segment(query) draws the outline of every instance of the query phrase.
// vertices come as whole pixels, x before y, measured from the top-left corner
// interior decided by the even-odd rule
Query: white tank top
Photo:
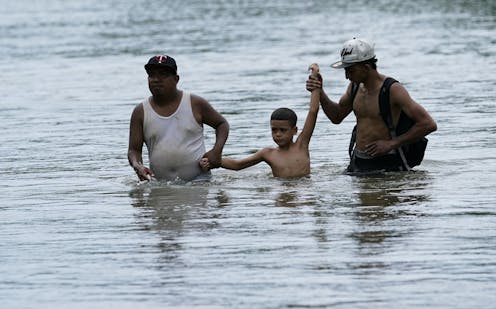
[[[199,165],[199,161],[205,153],[205,149],[203,133],[203,127],[198,123],[193,114],[191,104],[191,98],[190,94],[183,91],[182,99],[176,111],[171,115],[167,117],[159,115],[152,107],[150,103],[150,97],[143,102],[144,116],[143,129],[144,139],[149,155],[150,167],[156,178],[161,179],[174,180],[179,179],[188,181],[193,179],[203,173]]]

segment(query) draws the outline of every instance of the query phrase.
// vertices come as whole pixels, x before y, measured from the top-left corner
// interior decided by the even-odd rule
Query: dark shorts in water
[[[399,156],[395,152],[382,156],[376,157],[372,157],[360,151],[355,149],[353,150],[349,166],[347,168],[347,172],[355,174],[376,173],[392,171],[402,171],[406,170],[403,165]]]

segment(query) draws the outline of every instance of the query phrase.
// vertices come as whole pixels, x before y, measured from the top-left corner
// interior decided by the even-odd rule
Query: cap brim
[[[161,63],[154,63],[150,64],[146,64],[144,67],[146,71],[147,70],[153,68],[166,68],[170,70],[175,73],[177,72],[176,69],[175,69],[169,65]]]
[[[336,62],[332,64],[331,63],[331,67],[336,69],[345,68],[353,65],[355,63],[345,63],[341,61],[338,61]]]

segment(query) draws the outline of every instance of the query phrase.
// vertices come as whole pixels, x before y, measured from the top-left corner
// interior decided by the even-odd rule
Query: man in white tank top
[[[198,162],[203,158],[207,158],[213,168],[220,167],[223,148],[228,136],[229,126],[225,118],[221,115],[203,98],[177,89],[178,78],[176,62],[173,58],[165,55],[160,55],[151,58],[145,66],[148,77],[148,85],[152,95],[136,106],[131,116],[128,155],[129,163],[134,169],[140,180],[149,180],[153,177],[158,179],[191,181],[208,172],[203,172]],[[206,153],[203,132],[203,124],[207,124],[216,130],[216,142],[212,149]],[[145,143],[149,154],[150,168],[143,165],[142,156],[143,143]]]

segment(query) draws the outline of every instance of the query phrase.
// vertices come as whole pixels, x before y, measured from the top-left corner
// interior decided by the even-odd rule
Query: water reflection
[[[275,206],[280,207],[288,207],[309,206],[313,206],[317,204],[317,196],[312,193],[311,189],[314,184],[308,176],[303,178],[291,179],[280,179],[280,183],[278,187],[278,192],[275,198]]]
[[[398,238],[408,234],[411,229],[408,225],[393,223],[393,221],[401,220],[405,220],[405,223],[414,223],[408,218],[414,218],[418,216],[418,205],[430,199],[426,192],[430,184],[430,180],[428,176],[425,172],[413,172],[411,173],[391,173],[358,177],[354,177],[353,181],[357,190],[358,204],[354,206],[353,210],[355,215],[358,228],[351,236],[358,241],[359,245],[365,247],[370,244],[382,244],[387,238]]]
[[[275,200],[275,205],[279,207],[296,207],[298,204],[298,192],[293,190],[292,191],[288,191],[279,193],[277,196]]]
[[[160,240],[157,245],[164,254],[166,259],[173,259],[177,257],[178,251],[182,249],[182,246],[180,238],[186,230],[185,226],[188,224],[189,219],[201,213],[207,204],[207,200],[209,189],[207,186],[197,185],[182,185],[172,186],[160,185],[154,186],[154,185],[139,186],[129,193],[132,199],[131,205],[141,210],[136,215],[140,226],[147,230],[154,231],[160,236]]]
[[[431,179],[426,171],[420,171],[406,173],[396,172],[358,177],[353,177],[353,183],[357,190],[357,194],[361,206],[379,206],[386,207],[408,202],[412,204],[417,204],[426,201],[430,197],[426,194],[426,190],[431,184]]]

